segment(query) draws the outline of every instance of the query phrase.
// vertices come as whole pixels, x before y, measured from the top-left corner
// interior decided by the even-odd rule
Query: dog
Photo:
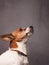
[[[28,26],[30,27],[22,28],[16,28],[16,30],[13,30],[15,31],[9,34],[0,35],[0,40],[9,41],[10,41],[9,48],[9,49],[2,54],[0,56],[0,65],[28,65],[29,64],[27,56],[27,52],[26,45],[27,41],[30,37],[30,35],[31,37],[34,31],[33,26]]]

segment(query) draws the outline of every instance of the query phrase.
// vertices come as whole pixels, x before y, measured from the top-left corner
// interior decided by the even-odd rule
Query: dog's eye
[[[22,31],[21,27],[20,30],[21,31]]]

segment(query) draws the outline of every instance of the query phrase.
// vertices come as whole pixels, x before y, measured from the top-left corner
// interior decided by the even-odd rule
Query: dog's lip
[[[35,30],[31,29],[26,33],[30,34],[28,33],[33,33],[34,31]]]
[[[26,36],[30,36],[34,33],[31,31],[30,31],[26,33]]]

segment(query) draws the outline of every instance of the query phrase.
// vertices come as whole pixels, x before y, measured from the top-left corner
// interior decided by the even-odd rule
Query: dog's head
[[[32,26],[25,28],[18,28],[11,34],[15,37],[16,41],[19,41],[17,42],[24,40],[22,39],[27,39],[32,35],[33,31],[34,31]]]
[[[34,31],[33,26],[30,26],[26,28],[16,28],[13,33],[2,35],[0,35],[0,39],[3,40],[7,41],[16,40],[18,42],[22,41],[23,39],[27,39],[32,35]]]
[[[26,28],[17,28],[13,31],[15,32],[9,33],[11,34],[0,35],[0,40],[10,41],[10,48],[17,48],[19,46],[15,43],[18,42],[26,42],[33,33],[34,31],[33,26],[30,26]]]

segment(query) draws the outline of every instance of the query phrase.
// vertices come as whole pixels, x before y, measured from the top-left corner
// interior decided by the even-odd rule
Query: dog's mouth
[[[28,32],[27,34],[26,32],[26,36],[31,36],[32,34],[32,32]]]

